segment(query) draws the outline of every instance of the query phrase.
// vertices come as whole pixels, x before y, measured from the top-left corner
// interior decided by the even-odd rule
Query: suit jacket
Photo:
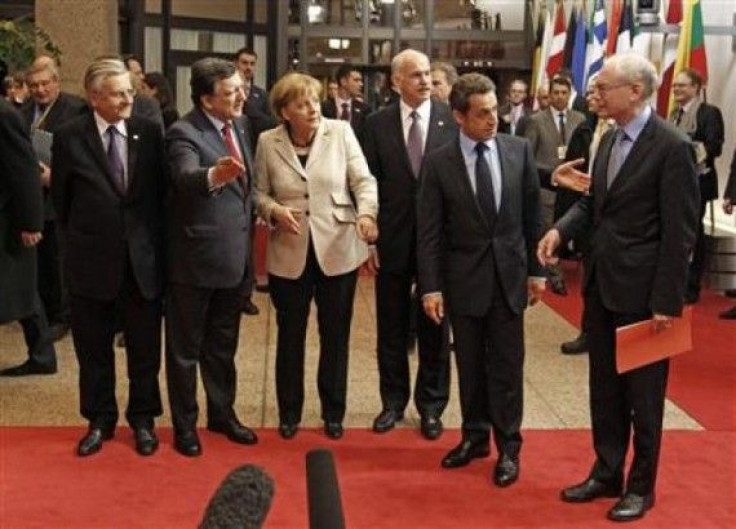
[[[732,203],[736,203],[736,149],[733,155],[731,164],[729,177],[724,191],[724,198],[729,198]]]
[[[368,116],[363,137],[363,149],[371,172],[378,182],[379,206],[378,224],[379,229],[378,249],[382,270],[395,273],[413,273],[416,269],[416,197],[418,182],[412,171],[405,143],[401,120],[400,105],[396,102]],[[427,137],[424,152],[425,157],[435,149],[455,138],[457,133],[457,126],[448,106],[440,102],[432,101]]]
[[[118,297],[129,261],[142,295],[151,301],[161,295],[163,266],[163,205],[166,167],[164,158],[162,131],[156,124],[144,119],[132,117],[126,121],[128,154],[128,190],[123,194],[113,181],[105,151],[92,112],[72,120],[59,128],[53,142],[52,179],[51,193],[64,239],[64,269],[70,294],[100,300],[111,300]]]
[[[499,122],[498,125],[498,132],[506,134],[511,134],[511,112],[512,108],[510,104],[507,103],[500,107],[498,111]],[[517,122],[516,128],[513,135],[519,136],[523,136],[526,126],[527,118],[531,115],[528,108],[522,104],[522,111]]]
[[[39,232],[43,230],[43,209],[41,183],[36,158],[27,129],[20,113],[4,99],[0,99],[0,293],[0,323],[16,320],[33,314],[37,308],[35,304],[36,294],[36,249],[22,246],[20,238],[20,231]]]
[[[378,209],[377,185],[369,170],[357,139],[348,124],[338,120],[322,119],[318,129],[305,167],[300,163],[284,125],[264,133],[261,137],[256,157],[257,189],[256,199],[259,213],[264,219],[270,219],[273,208],[278,204],[300,209],[304,214],[299,217],[300,235],[295,235],[276,230],[270,233],[267,256],[268,270],[275,275],[296,280],[302,273],[306,264],[309,242],[311,238],[319,266],[327,277],[344,274],[358,268],[368,257],[367,245],[356,236],[356,216],[366,215],[376,220]]]
[[[248,120],[248,125],[250,145],[256,150],[259,138],[261,133],[278,126],[279,122],[272,116],[270,108],[268,93],[263,88],[253,85],[250,90],[244,113]]]
[[[681,314],[689,257],[695,240],[699,213],[699,196],[693,151],[687,138],[673,126],[653,113],[637,139],[611,186],[607,191],[607,169],[614,136],[611,130],[602,138],[593,169],[591,194],[580,199],[556,225],[564,244],[582,230],[591,228],[590,249],[586,255],[584,289],[588,289],[594,276],[604,305],[611,311],[632,314],[657,313],[675,316]]]
[[[531,143],[537,166],[543,174],[551,174],[552,170],[563,161],[558,158],[558,148],[561,142],[560,134],[556,124],[556,118],[551,112],[555,110],[551,106],[550,109],[536,113],[529,117],[523,134]],[[573,132],[578,125],[586,120],[582,113],[570,109],[566,116],[564,145],[568,145]]]
[[[60,91],[59,95],[46,116],[37,128],[55,134],[58,128],[68,121],[78,116],[89,112],[89,108],[85,100],[75,95]],[[55,215],[51,196],[48,188],[43,188],[44,206],[44,219],[51,220],[55,219]],[[28,127],[32,127],[35,111],[35,103],[33,99],[29,99],[23,106],[21,110]]]
[[[358,140],[362,140],[363,131],[366,117],[368,113],[368,109],[362,102],[353,99],[350,117],[350,123]],[[325,100],[321,103],[322,114],[326,117],[332,119],[339,119],[343,109],[337,109],[335,99],[329,98]]]
[[[248,140],[247,121],[244,117],[233,120],[233,133],[239,144],[247,171],[247,188],[241,180],[232,181],[218,189],[210,190],[207,175],[218,159],[229,155],[221,132],[217,130],[202,110],[196,108],[168,129],[166,136],[166,148],[171,175],[167,220],[167,252],[168,278],[170,282],[206,288],[235,288],[241,283],[249,257],[248,242],[251,231],[253,167]]]
[[[714,160],[721,155],[724,141],[724,124],[721,112],[718,107],[703,102],[697,106],[696,123],[696,128],[690,135],[693,142],[702,142],[706,153],[705,165],[706,171],[699,176],[701,199],[705,201],[710,201],[718,198],[718,178]]]
[[[480,317],[487,312],[493,299],[493,281],[488,276],[495,269],[503,290],[502,294],[513,312],[520,313],[527,305],[527,280],[529,276],[543,277],[543,270],[535,258],[535,252],[541,229],[539,207],[539,180],[530,147],[525,140],[500,133],[496,138],[502,174],[501,200],[497,218],[493,226],[489,225],[478,203],[469,178],[458,139],[441,146],[424,159],[418,202],[418,257],[419,285],[421,293],[443,292],[453,314]]]
[[[157,124],[163,132],[165,130],[165,126],[161,109],[159,102],[155,99],[144,95],[139,94],[135,96],[132,109],[132,115],[138,117],[147,119]]]

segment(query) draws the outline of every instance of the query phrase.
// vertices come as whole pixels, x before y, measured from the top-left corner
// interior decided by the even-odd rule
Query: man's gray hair
[[[409,48],[404,50],[399,53],[392,59],[391,66],[391,74],[394,75],[400,72],[406,62],[411,59],[416,59],[422,57],[429,62],[428,57],[423,53],[419,51]]]
[[[480,94],[482,95],[491,92],[495,93],[496,89],[495,85],[491,79],[484,75],[477,73],[468,73],[459,77],[458,81],[454,84],[449,98],[450,106],[453,110],[456,110],[462,113],[466,113],[470,105],[469,100],[472,95]]]
[[[103,82],[108,78],[123,75],[130,75],[123,61],[117,58],[103,57],[94,60],[87,68],[84,77],[84,87],[87,92],[96,92],[100,90]]]
[[[650,61],[642,56],[635,53],[625,53],[615,55],[606,60],[606,64],[611,65],[624,81],[631,83],[641,83],[643,87],[644,100],[648,100],[653,95],[657,88],[659,83],[659,78],[655,67]]]
[[[430,71],[440,71],[444,73],[447,81],[448,85],[452,86],[456,83],[458,78],[458,74],[456,68],[451,64],[447,62],[437,61],[431,63],[430,67]]]

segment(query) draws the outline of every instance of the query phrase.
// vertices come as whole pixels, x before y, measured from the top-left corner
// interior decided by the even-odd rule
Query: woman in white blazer
[[[320,111],[320,82],[303,73],[289,73],[279,80],[271,91],[271,103],[274,113],[282,122],[280,126],[260,135],[256,159],[256,201],[259,215],[273,227],[268,243],[267,262],[271,297],[277,312],[278,335],[276,365],[276,383],[280,420],[279,433],[286,439],[292,438],[297,432],[303,409],[305,340],[310,304],[314,297],[317,306],[320,343],[318,386],[326,435],[334,439],[342,438],[347,388],[348,351],[351,319],[358,269],[369,256],[367,245],[377,238],[377,186],[349,123],[322,117]]]

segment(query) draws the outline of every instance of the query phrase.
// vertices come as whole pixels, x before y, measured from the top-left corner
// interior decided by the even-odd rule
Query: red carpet
[[[202,433],[205,454],[199,459],[187,460],[172,451],[170,430],[162,431],[163,445],[156,455],[145,460],[134,453],[129,430],[120,427],[116,439],[107,443],[99,455],[79,460],[72,452],[82,428],[3,428],[2,435],[2,496],[0,525],[4,528],[174,528],[195,527],[211,493],[231,468],[246,463],[262,465],[276,480],[276,494],[266,528],[306,528],[307,516],[304,453],[318,445],[334,450],[348,528],[475,528],[496,527],[583,528],[612,527],[603,517],[613,500],[584,505],[566,505],[557,499],[559,488],[584,476],[590,462],[590,433],[585,431],[526,431],[521,481],[509,489],[497,489],[487,482],[493,459],[476,461],[468,467],[450,471],[439,468],[440,457],[458,441],[458,432],[448,432],[436,444],[423,441],[415,431],[400,430],[379,436],[365,430],[350,430],[342,441],[332,443],[315,431],[302,432],[292,441],[282,441],[273,430],[260,432],[262,441],[257,447],[239,447],[218,436]],[[637,528],[726,528],[736,526],[733,471],[736,434],[715,432],[670,432],[665,435],[657,506]]]
[[[736,322],[718,319],[718,313],[732,306],[736,300],[726,298],[708,290],[703,290],[700,301],[694,306],[693,335],[694,351],[675,357],[671,367],[667,397],[692,416],[708,430],[736,431]],[[569,294],[563,297],[555,295],[549,292],[545,294],[544,302],[571,323],[579,327],[582,307],[578,277],[582,274],[582,267],[576,263],[564,262],[564,267]],[[574,338],[562,336],[561,341]]]

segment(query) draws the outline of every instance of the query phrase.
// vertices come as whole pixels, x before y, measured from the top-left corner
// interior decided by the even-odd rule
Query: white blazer
[[[359,144],[348,122],[322,118],[305,167],[300,163],[284,125],[262,133],[259,138],[255,161],[256,183],[256,204],[259,215],[271,224],[271,211],[277,204],[301,210],[299,235],[287,233],[277,228],[270,233],[267,254],[268,273],[294,280],[301,275],[305,267],[310,236],[314,247],[317,260],[323,273],[328,276],[335,276],[355,270],[369,257],[367,245],[357,236],[356,222],[357,216],[367,216],[375,220],[378,212],[377,184],[369,169]]]

